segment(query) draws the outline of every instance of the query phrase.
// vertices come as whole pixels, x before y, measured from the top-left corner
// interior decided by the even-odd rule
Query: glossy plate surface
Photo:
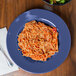
[[[8,31],[7,38],[7,48],[10,55],[13,61],[20,67],[25,70],[29,72],[36,73],[45,73],[51,71],[55,69],[60,65],[61,65],[68,55],[68,54],[70,50],[71,40],[70,33],[66,24],[65,23],[60,17],[53,13],[49,11],[41,9],[33,9],[31,10],[30,10],[26,12],[25,12],[16,18],[11,25]],[[18,40],[17,42],[18,35],[22,30],[24,27],[25,23],[29,22],[29,21],[33,20],[34,20],[43,22],[48,25],[50,25],[56,27],[57,27],[57,29],[59,33],[58,40],[59,38],[59,45],[58,43],[59,47],[59,52],[57,53],[46,61],[45,62],[37,61],[32,60],[31,58],[23,57],[21,51],[18,51]]]

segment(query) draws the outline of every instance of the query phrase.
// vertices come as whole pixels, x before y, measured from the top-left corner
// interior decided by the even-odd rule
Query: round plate
[[[60,17],[53,13],[49,11],[41,9],[32,9],[34,10],[30,10],[26,12],[25,12],[16,18],[11,25],[8,31],[7,38],[7,48],[10,55],[13,61],[20,67],[25,70],[29,72],[36,73],[45,73],[51,71],[55,69],[60,65],[61,65],[68,55],[70,49],[71,41],[70,33],[66,24],[65,23]],[[23,57],[21,51],[18,50],[19,46],[18,48],[18,40],[17,42],[18,35],[22,30],[24,27],[25,23],[30,22],[28,21],[32,21],[33,20],[39,21],[43,22],[48,25],[52,26],[57,27],[57,29],[59,33],[58,39],[59,41],[59,45],[58,43],[59,47],[59,52],[57,53],[46,61],[45,62],[32,60],[32,59],[27,57]]]

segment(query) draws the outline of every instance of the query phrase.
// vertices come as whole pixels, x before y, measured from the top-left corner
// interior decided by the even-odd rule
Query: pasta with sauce
[[[18,36],[18,44],[22,52],[23,56],[29,57],[33,59],[33,60],[46,61],[47,59],[48,58],[55,54],[55,52],[58,52],[58,35],[57,28],[56,27],[52,27],[48,26],[41,22],[31,21],[27,23],[26,23],[24,28],[20,34]]]

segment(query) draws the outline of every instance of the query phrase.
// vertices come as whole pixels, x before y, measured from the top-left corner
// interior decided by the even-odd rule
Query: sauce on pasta
[[[46,61],[47,59],[48,58],[55,54],[55,52],[58,52],[58,35],[57,28],[56,27],[52,27],[51,25],[51,27],[46,25],[43,23],[41,22],[31,21],[27,23],[26,23],[24,28],[20,34],[18,36],[18,44],[22,52],[23,56],[29,57],[33,59],[34,60],[42,61]]]

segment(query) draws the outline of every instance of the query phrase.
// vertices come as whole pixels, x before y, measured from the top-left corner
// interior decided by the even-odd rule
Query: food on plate
[[[32,21],[31,21],[25,24],[25,26],[21,33],[18,35],[18,44],[20,48],[20,49],[22,52],[23,56],[29,57],[33,59],[34,60],[42,61],[46,61],[47,59],[48,58],[49,58],[57,52],[58,52],[58,35],[57,28],[52,26],[48,26],[41,22],[37,22],[34,20]]]
[[[64,4],[66,2],[71,1],[69,0],[44,0],[50,3],[51,4]]]

